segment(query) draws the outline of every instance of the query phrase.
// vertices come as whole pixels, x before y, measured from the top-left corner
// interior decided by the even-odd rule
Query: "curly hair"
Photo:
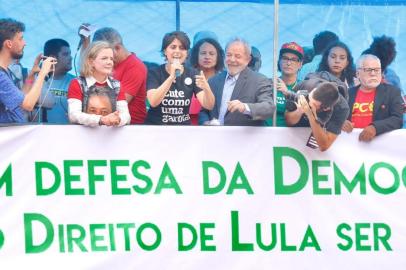
[[[329,31],[323,31],[319,33],[313,38],[313,47],[315,55],[322,54],[328,47],[331,44],[339,41],[339,37],[333,32]]]
[[[224,68],[224,51],[221,47],[219,43],[215,40],[211,38],[206,38],[198,41],[193,47],[191,51],[190,63],[194,68],[198,68],[198,60],[200,47],[205,43],[208,43],[214,46],[217,52],[217,57],[216,61],[215,70],[217,72],[222,71]]]
[[[326,50],[323,54],[322,59],[317,70],[318,71],[326,71],[331,73],[330,68],[328,64],[328,58],[331,50],[336,47],[339,47],[345,50],[347,54],[348,65],[347,66],[343,71],[339,79],[344,82],[347,81],[350,86],[354,85],[354,78],[356,74],[356,72],[353,58],[350,50],[346,44],[342,42],[338,41],[339,42],[332,43]]]
[[[397,53],[396,50],[396,43],[392,37],[389,37],[385,35],[378,37],[374,37],[374,39],[369,48],[361,54],[371,54],[376,56],[380,59],[381,65],[382,70],[385,71],[388,66],[392,63],[395,58]]]

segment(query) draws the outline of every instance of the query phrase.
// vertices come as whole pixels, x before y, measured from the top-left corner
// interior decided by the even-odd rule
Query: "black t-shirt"
[[[197,70],[185,67],[184,73],[180,77],[176,78],[176,83],[172,83],[171,87],[160,104],[156,107],[150,107],[145,122],[146,124],[167,125],[187,125],[191,123],[190,119],[189,110],[190,105],[193,94],[202,91],[202,89],[198,88],[195,83],[195,77],[198,73]],[[152,69],[148,72],[147,83],[147,91],[158,88],[169,76],[169,75],[165,68],[165,64]]]

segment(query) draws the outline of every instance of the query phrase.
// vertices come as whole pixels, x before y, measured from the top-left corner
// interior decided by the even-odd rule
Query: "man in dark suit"
[[[227,70],[211,78],[209,81],[210,86],[216,98],[213,110],[202,110],[199,115],[199,124],[209,125],[259,126],[263,126],[265,122],[264,120],[272,117],[275,107],[273,103],[271,81],[262,74],[252,71],[248,66],[251,59],[251,46],[245,41],[239,38],[235,38],[226,45],[226,55],[225,62]]]
[[[380,59],[373,55],[367,54],[361,56],[357,63],[357,76],[361,85],[349,89],[349,105],[351,109],[351,113],[341,129],[346,132],[350,132],[355,128],[364,128],[359,136],[359,141],[370,141],[376,136],[402,127],[402,106],[403,101],[401,97],[401,93],[399,89],[389,84],[382,83],[382,72]]]

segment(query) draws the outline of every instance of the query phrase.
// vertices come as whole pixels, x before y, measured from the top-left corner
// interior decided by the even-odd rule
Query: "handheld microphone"
[[[181,71],[180,69],[176,69],[175,71],[175,75],[177,78],[181,76]],[[173,63],[176,64],[180,64],[180,62],[178,58],[174,58],[176,59],[173,59]]]

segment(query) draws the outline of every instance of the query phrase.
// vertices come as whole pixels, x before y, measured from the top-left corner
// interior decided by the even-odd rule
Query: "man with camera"
[[[34,72],[30,73],[23,87],[24,93],[15,85],[8,67],[15,59],[22,59],[24,48],[26,44],[23,35],[25,28],[24,24],[12,19],[0,19],[0,123],[16,123],[27,122],[23,111],[32,111],[40,95],[42,86],[46,75],[51,71],[56,62],[56,58],[49,57],[44,60],[41,68],[38,72],[37,77],[34,82]],[[38,64],[42,55],[39,55],[36,60],[34,66]]]
[[[341,128],[349,113],[349,107],[347,102],[344,97],[340,94],[336,85],[330,82],[325,82],[320,84],[313,90],[308,95],[299,93],[296,96],[294,104],[297,106],[288,106],[285,115],[286,122],[288,126],[310,126],[312,130],[312,133],[308,141],[308,146],[314,148],[319,147],[320,151],[325,151],[330,147],[341,132]]]

